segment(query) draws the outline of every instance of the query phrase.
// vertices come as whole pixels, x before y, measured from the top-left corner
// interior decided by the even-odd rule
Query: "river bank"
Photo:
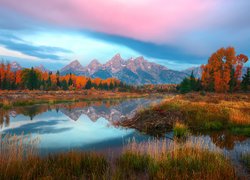
[[[47,103],[52,104],[68,102],[89,101],[110,100],[115,99],[138,98],[144,97],[148,97],[150,95],[147,93],[141,93],[121,92],[109,91],[87,90],[82,90],[78,91],[0,91],[0,107],[6,108],[6,109],[10,108],[14,106],[21,106],[39,104]],[[154,94],[158,97],[160,95]]]

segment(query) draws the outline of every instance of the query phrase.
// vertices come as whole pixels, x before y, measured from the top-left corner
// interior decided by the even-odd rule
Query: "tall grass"
[[[189,132],[188,128],[185,124],[178,122],[176,122],[173,128],[174,136],[179,138],[183,137],[183,138],[188,136]]]
[[[40,178],[55,179],[64,179],[85,178],[98,179],[104,176],[104,174],[108,172],[108,162],[104,156],[92,153],[70,152],[62,154],[51,155],[44,157],[39,157],[38,154],[37,147],[38,139],[30,136],[26,137],[26,136],[7,135],[5,136],[1,136],[0,143],[1,143],[0,150],[0,179],[36,179]]]
[[[131,177],[133,178],[141,174],[150,179],[236,179],[235,171],[229,160],[223,156],[221,151],[215,147],[211,151],[211,147],[203,141],[199,139],[190,139],[183,143],[175,141],[169,142],[165,140],[156,140],[146,143],[137,143],[134,141],[128,145],[126,150],[119,160],[118,166],[120,170],[119,175],[120,178],[127,178]],[[124,169],[125,173],[120,172]]]
[[[212,149],[202,141],[198,139],[189,139],[185,142],[170,141],[164,140],[154,140],[143,143],[139,143],[132,141],[124,148],[124,152],[116,158],[108,158],[103,155],[93,153],[75,152],[70,152],[50,155],[43,157],[38,157],[34,139],[29,138],[21,141],[20,137],[7,135],[9,136],[2,137],[1,143],[0,162],[0,179],[140,179],[227,179],[236,179],[235,171],[229,160],[216,148]],[[30,141],[31,145],[25,144]]]

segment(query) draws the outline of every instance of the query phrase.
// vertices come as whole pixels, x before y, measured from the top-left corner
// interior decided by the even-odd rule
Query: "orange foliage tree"
[[[241,54],[237,56],[235,50],[232,46],[227,48],[222,48],[213,53],[209,59],[207,64],[206,65],[202,65],[202,85],[205,90],[208,90],[218,92],[228,92],[230,88],[230,84],[229,82],[234,78],[237,83],[237,86],[241,85],[240,84],[240,76],[241,78],[243,64],[248,60],[247,56]]]

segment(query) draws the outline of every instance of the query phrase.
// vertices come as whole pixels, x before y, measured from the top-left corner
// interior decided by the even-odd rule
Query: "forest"
[[[99,78],[91,78],[83,76],[77,76],[73,74],[70,74],[63,76],[61,76],[58,70],[56,73],[50,72],[42,72],[41,70],[34,68],[28,68],[20,70],[14,71],[11,70],[11,65],[2,61],[0,65],[0,90],[22,90],[26,89],[31,90],[69,90],[86,89],[90,89],[111,90],[117,89],[121,91],[125,91],[131,87],[114,78],[109,78],[104,80]]]

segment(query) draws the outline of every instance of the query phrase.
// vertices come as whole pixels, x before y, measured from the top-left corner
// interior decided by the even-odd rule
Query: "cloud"
[[[56,55],[58,53],[72,53],[72,51],[62,48],[58,47],[44,46],[36,46],[31,43],[32,42],[27,42],[18,37],[14,36],[14,35],[2,32],[1,31],[0,40],[0,44],[1,44],[6,48],[10,50],[12,50],[20,52],[23,54],[30,56],[36,57],[42,59],[46,59],[59,60],[64,59],[60,56]]]
[[[204,63],[200,61],[206,59],[206,56],[199,56],[194,53],[190,53],[183,51],[183,49],[176,47],[178,46],[168,45],[162,45],[149,42],[145,42],[138,40],[133,39],[119,36],[95,32],[85,31],[84,33],[94,38],[100,39],[109,42],[117,44],[124,45],[138,52],[138,53],[148,57],[149,58],[171,60],[173,60],[180,63],[181,62],[198,63]]]
[[[238,53],[243,53],[249,56],[250,36],[250,15],[249,10],[250,4],[249,0],[169,0],[110,0],[106,1],[102,0],[45,0],[41,1],[25,0],[20,3],[20,0],[1,0],[0,6],[0,29],[10,29],[16,36],[21,31],[26,31],[27,34],[34,33],[33,39],[26,42],[15,40],[9,41],[5,39],[5,48],[18,50],[27,49],[23,53],[41,58],[46,58],[60,59],[59,53],[66,53],[63,49],[69,49],[73,50],[75,54],[67,54],[66,58],[83,58],[89,60],[93,58],[101,58],[106,60],[115,51],[126,54],[125,56],[133,55],[137,53],[148,57],[154,59],[170,61],[174,63],[193,64],[205,63],[212,52],[221,47],[234,46]],[[64,43],[59,37],[60,45],[49,42],[45,43],[41,47],[37,41],[39,34],[34,32],[38,32],[42,29],[48,32],[55,27],[57,34],[65,30],[75,32],[79,31],[85,33],[92,38],[87,44],[81,43],[86,41],[76,39],[72,44],[66,39]],[[62,49],[52,48],[49,46],[61,47]],[[28,42],[33,42],[37,45],[32,44]],[[95,39],[97,43],[93,43]],[[127,47],[124,51],[124,46]]]
[[[161,0],[148,0],[135,2],[131,1],[117,0],[111,0],[107,1],[99,0],[92,0],[91,2],[88,0],[52,0],[54,1],[46,0],[41,1],[25,0],[21,4],[19,0],[2,0],[1,4],[5,7],[9,8],[48,23],[55,24],[66,27],[70,27],[82,29],[84,28],[95,31],[129,37],[145,41],[155,41],[159,42],[167,40],[168,41],[179,34],[190,29],[198,22],[202,22],[202,17],[207,14],[210,13],[216,4],[214,0],[209,1],[207,0],[177,0],[173,1]]]

